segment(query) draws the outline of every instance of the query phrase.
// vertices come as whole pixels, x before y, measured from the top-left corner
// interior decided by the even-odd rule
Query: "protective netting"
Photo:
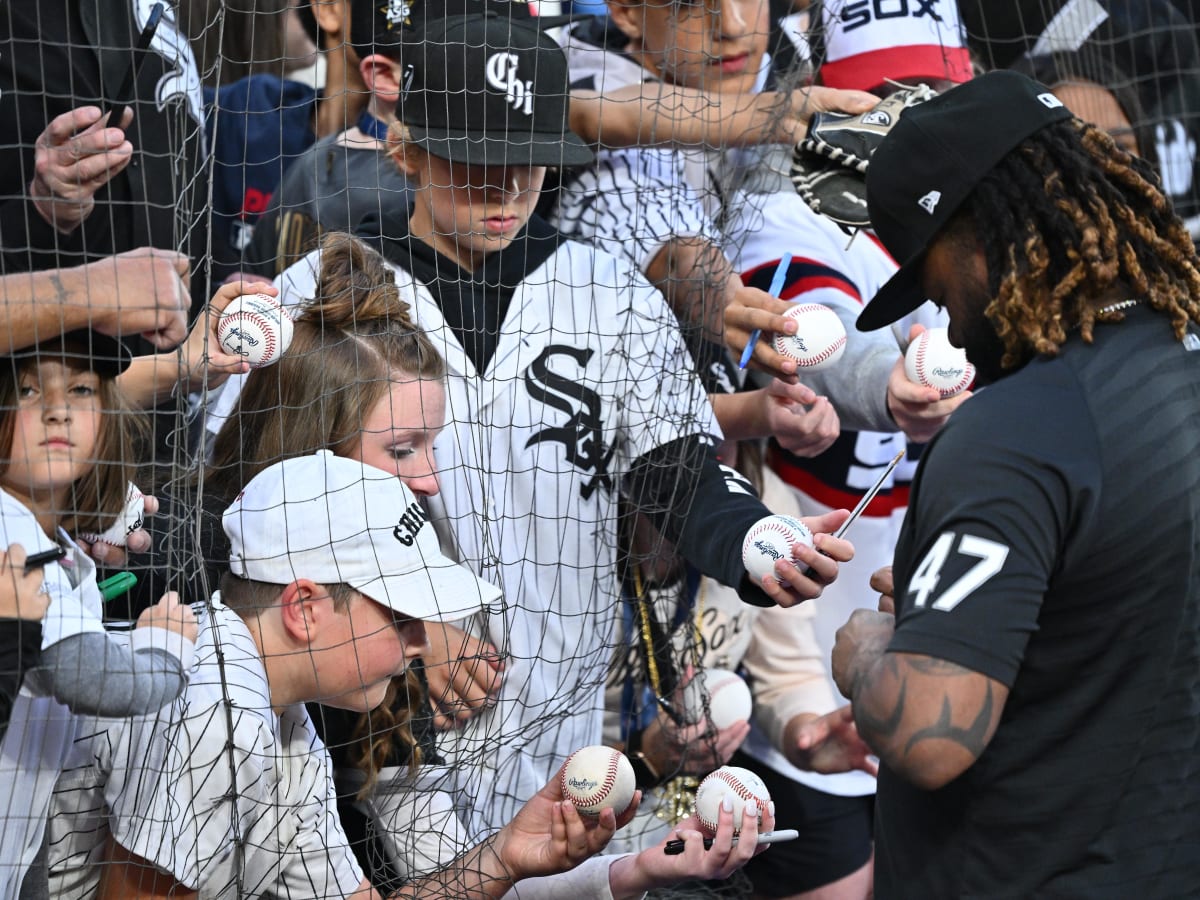
[[[697,780],[733,753],[706,694],[689,711],[683,685],[700,669],[741,670],[763,715],[742,750],[770,770],[803,778],[779,752],[769,719],[787,685],[818,716],[837,706],[826,668],[840,607],[785,624],[741,600],[726,562],[696,552],[737,527],[756,493],[776,512],[815,514],[862,493],[905,441],[870,412],[873,384],[840,374],[842,438],[818,462],[793,456],[747,409],[767,382],[744,374],[721,341],[722,311],[743,282],[765,289],[783,254],[792,254],[784,298],[816,290],[848,320],[895,267],[870,240],[819,218],[796,194],[787,166],[811,108],[803,89],[813,83],[886,93],[892,83],[926,82],[939,92],[986,68],[1013,67],[1046,83],[1071,108],[1159,166],[1165,193],[1199,234],[1200,62],[1194,4],[1156,0],[1037,2],[686,0],[535,10],[525,3],[398,0],[187,2],[139,0],[6,0],[0,4],[0,241],[8,332],[0,428],[3,546],[70,551],[44,570],[51,602],[41,637],[4,637],[7,720],[0,779],[0,895],[92,896],[175,882],[204,896],[343,897],[365,877],[383,892],[417,884],[416,896],[471,896],[470,855],[445,887],[419,882],[512,820],[576,748],[606,742],[637,758],[643,808],[608,850],[652,851],[687,814]],[[216,318],[246,284],[260,284],[290,312],[282,358],[246,374],[218,341]],[[281,463],[325,451],[396,474],[409,490],[381,520],[374,490],[286,480]],[[670,889],[651,896],[752,896],[747,875]],[[194,659],[178,639],[180,615],[157,602],[169,590],[194,608],[200,631]],[[592,896],[608,876],[538,885],[529,896]],[[376,532],[424,555],[389,586],[396,564]],[[896,521],[881,526],[865,559],[889,559]],[[271,355],[269,330],[243,334],[240,353]],[[103,599],[97,585],[128,571],[138,584]],[[798,502],[788,484],[837,483]],[[247,511],[249,484],[280,503]],[[760,896],[784,896],[780,883],[759,882]]]

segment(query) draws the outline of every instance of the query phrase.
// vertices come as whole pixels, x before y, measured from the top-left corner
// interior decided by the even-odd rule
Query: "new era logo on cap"
[[[872,298],[858,319],[858,329],[866,331],[890,324],[918,307],[924,299],[919,280],[926,250],[976,187],[1011,152],[1036,131],[1071,118],[1071,113],[1044,85],[1013,71],[990,72],[907,109],[873,154],[867,174],[867,198],[871,223],[884,246],[902,267]]]

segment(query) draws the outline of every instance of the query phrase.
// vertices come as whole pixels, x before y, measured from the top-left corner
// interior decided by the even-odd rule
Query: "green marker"
[[[135,574],[131,572],[120,572],[98,583],[99,590],[105,602],[110,601],[128,592],[138,582]]]

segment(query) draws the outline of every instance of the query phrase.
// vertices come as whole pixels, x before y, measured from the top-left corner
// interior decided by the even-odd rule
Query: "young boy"
[[[744,535],[768,510],[741,488],[729,489],[711,450],[718,431],[671,312],[643,277],[614,258],[563,238],[533,214],[547,166],[586,163],[592,156],[567,126],[567,74],[563,53],[549,38],[517,23],[486,16],[436,22],[406,59],[409,82],[398,109],[407,136],[396,151],[397,162],[414,183],[415,207],[385,215],[374,227],[406,301],[446,358],[449,423],[436,449],[442,492],[428,500],[436,521],[447,526],[461,559],[504,589],[504,607],[482,626],[506,660],[500,699],[459,732],[445,735],[448,789],[460,798],[472,833],[490,833],[539,788],[570,749],[600,742],[604,675],[612,647],[618,490],[635,500],[706,571],[761,603],[791,603],[817,595],[851,551],[849,544],[818,534],[817,547],[829,555],[798,549],[799,569],[781,564],[774,579],[751,585],[739,556]],[[312,295],[320,258],[313,254],[281,277],[281,296],[295,301]],[[810,523],[816,533],[835,529],[844,512]],[[815,579],[801,574],[806,565],[816,566]]]
[[[313,700],[362,712],[380,704],[390,680],[418,655],[425,642],[423,621],[461,618],[498,599],[498,590],[442,556],[435,535],[413,494],[392,474],[325,452],[278,463],[253,478],[223,516],[231,547],[230,571],[202,617],[196,664],[181,700],[156,717],[108,723],[82,749],[87,764],[67,774],[59,787],[54,896],[166,896],[372,896],[337,818],[328,758],[303,704]],[[603,845],[617,825],[612,815],[588,831],[573,809],[560,806],[552,789],[541,794],[511,827],[462,859],[460,866],[411,886],[412,896],[504,889],[515,879],[568,869]]]

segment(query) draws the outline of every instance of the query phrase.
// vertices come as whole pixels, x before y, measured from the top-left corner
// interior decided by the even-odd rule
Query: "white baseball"
[[[121,516],[107,529],[102,534],[85,534],[80,537],[91,543],[103,542],[116,547],[126,547],[128,535],[144,527],[145,497],[138,487],[130,481],[128,485],[126,504]]]
[[[684,687],[681,701],[685,720],[692,723],[702,721],[707,706],[708,717],[716,729],[723,729],[750,718],[753,705],[751,692],[748,685],[736,672],[719,668],[701,669]]]
[[[905,354],[905,373],[910,381],[939,390],[942,398],[952,397],[968,388],[975,379],[975,367],[967,360],[965,351],[950,344],[946,328],[933,328],[923,332],[912,341]]]
[[[227,354],[243,356],[253,369],[266,366],[277,361],[290,345],[293,332],[293,318],[276,299],[266,294],[247,294],[236,298],[223,310],[217,325],[217,333],[220,344]]]
[[[572,802],[579,812],[586,815],[598,815],[604,809],[613,808],[619,816],[632,802],[636,788],[635,773],[627,757],[618,750],[602,745],[583,747],[570,755],[561,773],[561,786],[564,797]]]
[[[847,336],[843,323],[832,309],[824,305],[812,303],[799,303],[790,308],[784,315],[795,320],[798,326],[797,331],[793,336],[778,332],[774,339],[774,348],[778,353],[796,360],[800,369],[816,370],[831,366],[839,360],[845,351]]]
[[[813,536],[807,526],[798,519],[785,515],[771,515],[759,520],[748,532],[743,542],[742,557],[745,568],[757,584],[766,575],[774,575],[774,562],[780,559],[793,559],[792,546],[797,543],[813,547]]]
[[[752,800],[757,803],[760,823],[764,812],[771,801],[769,791],[759,776],[745,768],[733,766],[722,766],[705,777],[698,786],[695,798],[695,814],[703,830],[712,835],[717,831],[719,814],[724,797],[731,796],[733,803],[734,833],[740,832],[744,805]]]

